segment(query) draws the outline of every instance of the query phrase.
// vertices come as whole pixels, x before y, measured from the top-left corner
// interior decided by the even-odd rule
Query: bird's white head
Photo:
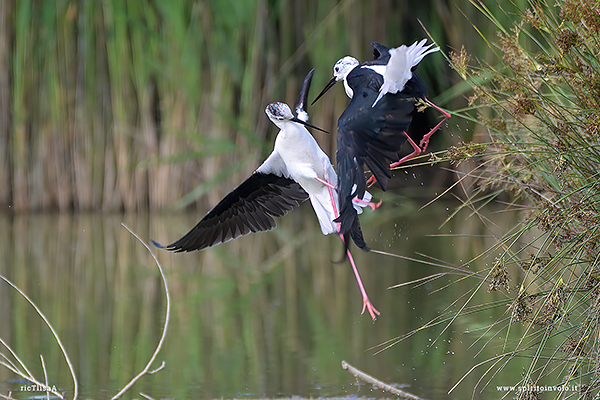
[[[287,104],[280,102],[274,102],[267,105],[265,112],[271,121],[276,125],[281,128],[284,122],[292,120],[294,116],[290,108]]]
[[[353,57],[350,56],[346,56],[335,63],[333,70],[333,75],[336,79],[338,81],[344,80],[347,76],[355,67],[359,65],[359,61]]]
[[[287,104],[280,102],[274,102],[267,105],[265,112],[271,121],[278,127],[283,130],[287,123],[294,123],[322,131],[323,132],[328,133],[328,132],[307,122],[308,118],[308,114],[303,110],[302,111],[305,115],[306,119],[301,119],[293,114],[290,108]]]

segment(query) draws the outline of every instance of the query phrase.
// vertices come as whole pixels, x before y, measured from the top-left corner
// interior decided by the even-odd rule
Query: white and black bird
[[[265,110],[268,117],[280,130],[276,138],[273,152],[247,179],[224,198],[182,238],[166,246],[153,242],[158,247],[177,252],[188,252],[219,244],[249,233],[269,230],[277,226],[273,217],[281,217],[309,198],[317,216],[323,234],[327,235],[338,232],[338,224],[334,221],[338,216],[338,198],[335,188],[337,184],[337,175],[329,159],[305,126],[319,129],[307,123],[306,102],[314,70],[311,70],[305,79],[293,113],[288,105],[280,102],[270,103]],[[367,296],[351,254],[347,252],[363,297],[363,313],[366,307],[374,320],[379,313],[372,305]],[[362,208],[368,205],[374,209],[369,192],[364,192],[362,197],[350,202],[357,213],[362,212]]]
[[[357,236],[358,218],[352,207],[352,199],[356,197],[361,198],[367,187],[367,181],[364,175],[364,165],[370,170],[382,190],[386,190],[392,168],[424,151],[431,135],[440,127],[443,121],[422,138],[420,147],[415,144],[407,133],[416,104],[421,99],[427,102],[425,85],[415,71],[417,65],[428,54],[438,51],[438,47],[432,48],[425,39],[408,47],[404,45],[391,49],[379,43],[372,43],[374,60],[360,64],[354,57],[346,56],[335,63],[333,77],[313,102],[313,104],[337,82],[343,81],[345,90],[351,101],[338,120],[336,161],[338,176],[338,194],[340,198],[340,217],[335,221],[341,223],[340,232],[345,238],[352,237],[357,246],[365,250],[369,250],[362,237]],[[414,151],[399,160],[398,154],[404,141],[409,141]],[[428,103],[441,111],[438,106]],[[450,115],[444,112],[445,118]]]

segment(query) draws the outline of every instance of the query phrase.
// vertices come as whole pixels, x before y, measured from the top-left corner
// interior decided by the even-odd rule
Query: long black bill
[[[320,131],[325,133],[329,133],[329,132],[325,130],[315,126],[296,117],[292,117],[291,121],[302,124],[309,127]]]
[[[333,77],[332,77],[325,87],[315,99],[311,104],[312,105],[328,91],[337,81],[335,76]]]

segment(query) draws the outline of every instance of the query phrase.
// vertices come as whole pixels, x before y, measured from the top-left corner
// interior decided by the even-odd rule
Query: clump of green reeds
[[[275,129],[264,114],[264,106],[273,100],[293,103],[302,80],[309,70],[316,67],[315,87],[326,82],[334,62],[348,53],[367,61],[371,52],[369,43],[375,40],[394,47],[424,37],[417,15],[441,43],[465,37],[463,24],[452,24],[452,18],[461,18],[460,9],[439,3],[435,8],[423,2],[374,2],[369,0],[270,2],[262,0],[210,1],[182,0],[174,3],[158,1],[46,2],[6,0],[0,3],[0,208],[18,210],[155,210],[176,204],[189,205],[201,198],[203,208],[216,202],[228,191],[216,183],[230,178],[229,188],[249,174],[269,153]],[[314,122],[333,132],[336,120],[348,103],[342,91],[310,110]],[[441,57],[433,57],[418,70],[432,93],[439,87],[447,87],[450,76]],[[333,155],[334,137],[317,136],[326,151]]]
[[[495,257],[478,289],[485,288],[505,298],[496,304],[507,307],[505,317],[493,324],[486,333],[503,331],[506,338],[497,357],[486,365],[485,379],[479,381],[483,386],[509,363],[517,361],[524,365],[522,374],[506,385],[569,385],[570,391],[556,391],[551,395],[557,398],[592,398],[600,392],[600,63],[600,3],[581,0],[550,2],[532,1],[515,17],[511,28],[504,27],[482,1],[471,2],[498,28],[497,38],[482,37],[497,57],[498,64],[479,63],[463,49],[451,55],[451,65],[474,90],[469,100],[470,108],[462,116],[478,121],[480,134],[472,143],[462,143],[450,148],[446,154],[451,163],[474,166],[464,174],[474,181],[463,207],[475,210],[494,199],[509,203],[508,209],[519,210],[518,224],[480,258],[491,255]],[[538,398],[540,391],[517,392],[517,398]]]

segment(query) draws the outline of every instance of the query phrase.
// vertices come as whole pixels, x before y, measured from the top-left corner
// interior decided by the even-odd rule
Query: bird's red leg
[[[422,151],[426,151],[431,136],[438,130],[439,130],[445,121],[452,116],[447,112],[427,99],[424,101],[430,106],[441,112],[443,115],[444,119],[441,121],[434,127],[425,135],[424,135],[419,144],[422,149]]]
[[[361,313],[362,315],[366,309],[368,311],[372,319],[372,320],[376,320],[377,316],[381,314],[372,304],[369,299],[359,274],[358,269],[356,265],[349,249],[348,248],[347,254],[353,269],[358,285],[362,295],[363,301],[363,307]],[[335,218],[339,216],[336,205],[335,200],[333,193],[332,187],[329,183],[328,186],[329,192],[332,203]],[[343,235],[339,235],[343,243],[344,241]],[[341,223],[337,223],[338,231]]]
[[[367,188],[370,188],[376,181],[376,179],[374,175],[370,176],[366,183],[367,184]]]
[[[413,152],[404,157],[398,161],[390,164],[390,170],[405,162],[419,155],[423,151],[412,139],[406,132],[402,132],[406,137],[408,142],[413,148]],[[367,181],[367,187],[371,186],[376,182],[376,178],[373,174]]]
[[[367,309],[372,319],[372,320],[376,320],[377,316],[381,314],[372,304],[369,299],[360,277],[357,267],[355,263],[351,254],[350,250],[347,250],[347,254],[353,269],[358,284],[362,295],[363,301],[363,307],[361,313],[362,314],[364,313],[365,309]],[[339,236],[344,243],[344,239],[342,235]]]
[[[409,135],[405,132],[402,133],[407,137],[407,140],[409,143],[413,148],[413,152],[404,157],[398,161],[391,164],[390,165],[390,169],[392,169],[405,162],[419,155],[422,151],[422,149],[418,146],[416,144]]]
[[[374,210],[379,207],[382,203],[382,200],[376,203],[372,202],[369,202],[365,200],[358,198],[358,196],[355,196],[352,201],[363,205],[368,206],[373,210]]]
[[[390,164],[390,170],[405,162],[417,156],[422,152],[426,151],[431,137],[435,132],[441,128],[445,121],[451,117],[449,113],[433,103],[429,100],[425,98],[425,103],[439,111],[443,114],[444,119],[431,129],[427,134],[423,136],[418,147],[415,143],[406,132],[403,132],[407,138],[408,142],[410,143],[413,148],[413,152],[394,163]],[[373,174],[367,181],[367,187],[371,187],[377,180]]]
[[[314,178],[321,183],[325,185],[330,189],[336,189],[336,187],[334,186],[326,180],[322,179],[318,177]]]

